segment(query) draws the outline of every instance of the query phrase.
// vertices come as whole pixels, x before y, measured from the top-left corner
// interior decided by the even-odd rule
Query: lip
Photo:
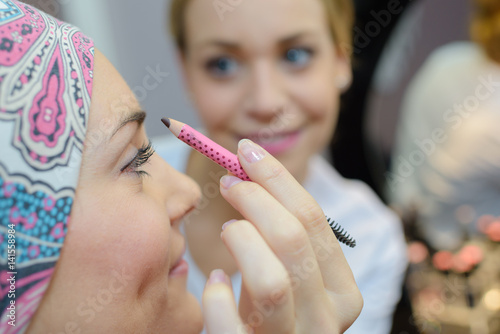
[[[187,276],[189,268],[188,264],[183,257],[186,249],[184,245],[182,250],[177,258],[176,262],[174,264],[170,269],[169,273],[169,277]]]
[[[301,130],[296,130],[292,131],[272,133],[260,132],[256,134],[250,134],[240,139],[247,138],[253,141],[262,147],[268,152],[272,155],[278,155],[283,153],[287,151],[297,144],[300,138]]]

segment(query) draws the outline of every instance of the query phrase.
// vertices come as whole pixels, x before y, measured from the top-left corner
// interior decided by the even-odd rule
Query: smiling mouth
[[[301,132],[299,129],[295,131],[286,132],[278,133],[267,133],[263,131],[258,134],[245,137],[253,141],[262,147],[268,152],[273,155],[278,155],[287,151],[293,147],[299,141]]]

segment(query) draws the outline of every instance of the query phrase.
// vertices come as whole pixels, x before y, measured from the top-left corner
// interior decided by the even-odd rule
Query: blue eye
[[[303,67],[309,64],[311,58],[313,54],[313,51],[309,49],[305,48],[293,48],[288,50],[287,50],[284,56],[284,60],[288,63],[295,67]]]
[[[210,61],[206,64],[206,68],[214,75],[218,77],[231,76],[237,69],[238,65],[237,61],[231,58],[227,57],[220,57]]]

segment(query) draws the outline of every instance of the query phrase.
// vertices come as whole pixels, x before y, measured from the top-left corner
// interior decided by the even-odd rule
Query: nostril
[[[202,204],[202,197],[201,192],[198,187],[197,187],[195,195],[193,196],[194,198],[193,203],[193,207],[196,208],[200,207]]]
[[[198,212],[198,209],[191,203],[185,201],[182,203],[178,203],[180,202],[175,203],[167,209],[168,214],[172,225],[176,225],[182,222],[189,222],[190,217],[194,214]]]
[[[255,117],[262,118],[274,118],[278,114],[282,113],[285,108],[286,104],[286,99],[284,95],[277,91],[269,89],[265,90],[260,88],[258,91],[254,92],[245,104],[247,112]]]
[[[276,104],[262,104],[260,105],[256,105],[253,107],[249,109],[249,114],[253,117],[257,119],[262,122],[269,122],[279,117],[279,116],[282,112],[284,109],[284,107]]]
[[[202,199],[200,187],[190,178],[180,173],[181,178],[179,180],[183,186],[171,189],[167,197],[166,204],[168,214],[173,225],[175,222],[179,222],[185,220],[185,218],[193,213],[193,211],[197,211],[201,204]]]
[[[189,178],[189,183],[190,185],[188,191],[189,194],[192,199],[193,206],[197,207],[200,203],[202,198],[202,192],[200,187],[193,179]]]

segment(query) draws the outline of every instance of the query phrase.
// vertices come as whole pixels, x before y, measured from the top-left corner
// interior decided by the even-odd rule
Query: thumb
[[[205,287],[202,299],[205,328],[208,334],[247,334],[249,333],[239,317],[237,308],[234,297],[230,279],[221,268],[212,271]]]

